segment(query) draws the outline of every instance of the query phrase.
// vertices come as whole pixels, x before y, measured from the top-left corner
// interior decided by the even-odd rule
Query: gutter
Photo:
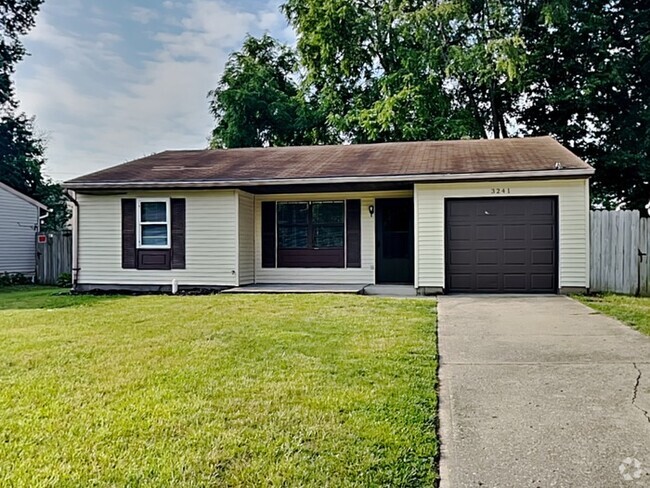
[[[79,268],[78,264],[79,222],[79,203],[70,192],[67,188],[63,193],[64,195],[74,206],[72,225],[72,234],[73,238],[72,251],[72,290],[76,289],[78,278]]]
[[[452,173],[435,175],[428,174],[378,176],[371,176],[300,178],[258,179],[236,180],[220,180],[210,181],[206,180],[132,181],[82,182],[75,183],[74,181],[63,183],[66,188],[75,190],[106,189],[114,188],[118,189],[137,188],[145,187],[150,188],[214,188],[253,187],[283,185],[366,183],[397,182],[411,182],[434,183],[469,181],[474,181],[540,178],[547,178],[590,177],[596,171],[592,168],[586,169],[562,169],[527,171],[476,173]]]

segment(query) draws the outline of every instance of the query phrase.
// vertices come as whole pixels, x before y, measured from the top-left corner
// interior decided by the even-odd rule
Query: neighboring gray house
[[[0,273],[19,273],[29,276],[34,276],[36,267],[35,242],[35,237],[40,227],[41,211],[48,211],[46,206],[0,182]]]

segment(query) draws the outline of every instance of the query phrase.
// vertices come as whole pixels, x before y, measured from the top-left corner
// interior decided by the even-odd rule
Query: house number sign
[[[510,188],[504,187],[500,188],[491,188],[491,194],[509,194],[511,193]]]

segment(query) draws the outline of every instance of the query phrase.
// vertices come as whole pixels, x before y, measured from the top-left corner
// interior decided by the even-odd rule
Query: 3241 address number
[[[509,194],[511,193],[510,188],[505,187],[503,188],[491,188],[491,194]]]

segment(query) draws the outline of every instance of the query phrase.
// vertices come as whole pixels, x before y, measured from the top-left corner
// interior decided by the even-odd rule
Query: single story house
[[[455,292],[528,293],[557,293],[584,291],[589,287],[589,178],[595,170],[549,136],[495,140],[472,140],[325,146],[256,148],[217,150],[166,151],[67,181],[65,186],[74,192],[75,288],[79,290],[124,288],[167,291],[175,279],[180,287],[228,288],[250,284],[355,284],[406,283],[424,294]]]
[[[46,213],[49,209],[39,202],[5,184],[0,181],[0,274],[22,274],[31,278],[35,277],[36,267],[36,235],[40,228],[41,212]]]

